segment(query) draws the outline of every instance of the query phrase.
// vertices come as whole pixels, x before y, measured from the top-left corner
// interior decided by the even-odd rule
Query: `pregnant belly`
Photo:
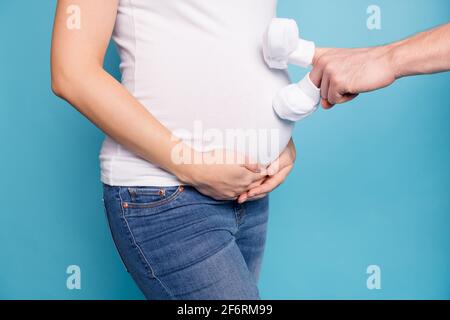
[[[137,81],[135,95],[155,117],[186,143],[201,151],[224,148],[247,155],[253,160],[266,165],[276,159],[288,143],[292,133],[293,123],[280,119],[273,110],[272,101],[278,90],[290,83],[286,72],[271,70],[265,65],[257,46],[243,46],[240,50],[231,50],[225,47],[218,48],[210,47],[208,57],[197,52],[184,52],[183,59],[172,57],[167,65],[151,62],[163,60],[162,55],[148,60],[149,65],[145,68],[138,68],[138,77],[147,81]],[[159,76],[148,78],[149,74]]]
[[[292,134],[293,124],[281,120],[275,117],[262,119],[245,119],[236,117],[235,122],[228,127],[224,127],[224,122],[219,126],[213,126],[209,121],[195,120],[191,129],[177,129],[173,130],[174,135],[190,146],[199,151],[208,151],[220,149],[232,150],[241,155],[246,155],[254,163],[268,164],[275,160],[288,144]],[[215,161],[219,163],[229,163],[235,161],[243,161],[243,158],[222,158],[218,156]],[[175,156],[181,156],[181,153],[174,153]],[[175,152],[180,152],[183,150],[179,149]]]
[[[275,160],[287,145],[292,135],[293,123],[279,118],[272,108],[272,100],[277,90],[287,83],[283,76],[271,76],[268,81],[262,81],[257,85],[258,90],[244,82],[238,81],[226,89],[216,90],[216,86],[204,91],[201,96],[184,92],[178,92],[176,97],[167,97],[163,99],[145,102],[150,111],[167,127],[171,130],[173,134],[198,151],[209,151],[217,149],[233,150],[242,155],[247,155],[250,160],[263,164],[268,164]]]

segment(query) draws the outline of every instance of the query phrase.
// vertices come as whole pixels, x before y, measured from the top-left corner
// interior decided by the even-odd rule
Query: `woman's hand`
[[[195,188],[201,193],[216,200],[236,200],[242,194],[255,187],[260,185],[266,178],[265,169],[256,164],[253,164],[244,157],[239,158],[238,155],[226,150],[216,150],[211,152],[201,153],[195,152],[191,160],[194,159],[190,164],[180,164],[175,173],[180,181]]]
[[[238,199],[238,203],[243,203],[247,201],[252,201],[263,198],[269,193],[276,189],[280,185],[283,183],[291,171],[294,165],[296,158],[296,149],[292,139],[291,139],[288,145],[276,161],[273,162],[267,169],[266,173],[267,175],[264,180],[262,180],[260,184],[256,185],[240,195]]]

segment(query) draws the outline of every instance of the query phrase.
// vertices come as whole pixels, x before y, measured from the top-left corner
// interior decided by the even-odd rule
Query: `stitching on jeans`
[[[172,194],[168,197],[152,202],[147,203],[127,202],[129,207],[131,208],[140,209],[147,209],[156,207],[164,205],[169,203],[173,201],[179,197],[182,193],[184,189],[184,187],[183,186],[179,186],[173,194]]]
[[[239,220],[238,214],[236,206],[233,207],[233,208],[235,219],[235,226],[237,231],[236,232],[239,230],[239,224],[238,220]]]
[[[120,251],[115,237],[112,231],[112,225],[109,217],[108,210],[105,203],[104,197],[104,195],[102,199],[104,211],[106,221],[110,229],[110,233],[113,240],[114,246],[116,249],[118,253],[123,266],[127,272],[128,273],[130,273],[130,271],[127,266],[121,252]]]
[[[171,292],[156,275],[148,260],[140,246],[137,243],[133,233],[125,216],[123,206],[123,200],[121,194],[121,187],[119,187],[119,192],[120,204],[122,216],[122,218],[125,222],[132,239],[133,243],[136,247],[140,253],[140,254],[144,259],[146,263],[147,268],[149,268],[151,272],[151,277],[152,277],[157,280],[160,284],[167,292],[173,299],[175,297],[174,296]]]
[[[245,209],[244,206],[239,204],[235,204],[233,209],[234,209],[236,224],[237,229],[239,229],[242,223],[243,217],[245,213]]]

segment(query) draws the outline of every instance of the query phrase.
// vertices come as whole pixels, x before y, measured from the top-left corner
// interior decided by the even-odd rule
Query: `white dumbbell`
[[[304,40],[299,38],[299,30],[296,22],[291,19],[286,19],[274,18],[268,28],[264,36],[263,43],[263,48],[264,58],[269,67],[276,69],[286,69],[290,63],[306,68],[312,64],[315,52],[315,46],[314,42]],[[299,121],[307,117],[316,111],[320,102],[320,89],[313,84],[308,74],[298,83],[289,85],[279,91],[273,101],[273,108],[280,118],[294,122]]]
[[[299,121],[309,116],[317,110],[321,99],[320,90],[310,81],[309,73],[298,83],[292,84],[283,88],[278,92],[273,101],[273,108],[279,117],[282,119],[295,122]]]
[[[265,61],[271,68],[278,69],[286,69],[289,64],[294,64],[305,68],[311,65],[315,54],[315,46],[314,42],[309,41],[299,38],[299,30],[296,21],[291,19],[273,18],[267,30],[264,35],[263,44],[263,49]]]

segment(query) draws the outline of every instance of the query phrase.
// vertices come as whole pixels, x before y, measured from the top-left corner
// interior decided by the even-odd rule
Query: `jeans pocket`
[[[184,186],[176,186],[174,187],[132,187],[126,188],[126,193],[122,200],[122,204],[123,208],[128,209],[127,215],[147,215],[152,214],[152,210],[144,210],[147,209],[157,208],[169,204],[180,196],[184,190]]]

